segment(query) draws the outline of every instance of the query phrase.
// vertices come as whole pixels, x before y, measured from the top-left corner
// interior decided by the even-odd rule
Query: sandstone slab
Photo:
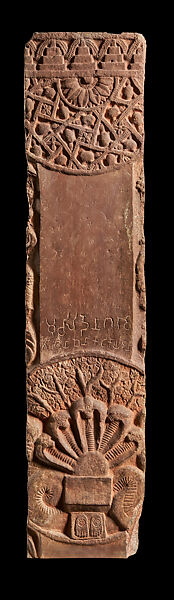
[[[142,509],[144,493],[145,451],[144,438],[145,416],[145,382],[144,363],[146,342],[145,317],[146,304],[144,272],[145,249],[144,230],[144,184],[143,153],[144,145],[143,100],[146,43],[142,35],[135,33],[116,34],[79,32],[35,32],[25,48],[25,114],[26,150],[28,174],[27,187],[29,210],[27,233],[26,296],[26,348],[28,413],[27,440],[29,505],[28,510],[28,558],[125,558],[136,552],[138,545],[138,524]]]

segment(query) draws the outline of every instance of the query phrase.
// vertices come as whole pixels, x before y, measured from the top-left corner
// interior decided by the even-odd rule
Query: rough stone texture
[[[144,361],[146,341],[145,325],[144,234],[143,109],[143,98],[145,55],[145,41],[141,34],[131,33],[116,34],[80,32],[64,32],[40,33],[36,32],[27,44],[25,50],[25,119],[28,174],[27,188],[29,208],[27,232],[26,301],[26,346],[28,414],[27,423],[28,487],[29,506],[28,517],[28,558],[125,558],[135,553],[138,546],[138,524],[142,509],[144,494],[145,451],[144,442],[145,412],[145,388]]]

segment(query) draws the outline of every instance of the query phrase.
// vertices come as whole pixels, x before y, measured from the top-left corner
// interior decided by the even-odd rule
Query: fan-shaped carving
[[[87,372],[84,371],[85,362],[78,360],[74,362],[66,362],[68,371],[71,375],[72,386],[76,387],[76,399],[72,402],[65,391],[66,387],[62,385],[60,375],[61,371],[66,383],[65,371],[61,367],[57,369],[51,366],[47,370],[45,376],[42,369],[40,383],[33,373],[30,378],[34,383],[29,390],[32,402],[46,410],[48,415],[46,419],[44,414],[44,431],[37,439],[35,445],[35,458],[41,462],[72,474],[84,454],[91,453],[103,457],[109,468],[113,469],[134,455],[138,457],[143,456],[144,446],[144,440],[141,426],[141,417],[135,426],[133,412],[128,406],[114,403],[114,385],[116,390],[121,390],[122,380],[121,368],[113,373],[110,385],[105,378],[105,361],[97,363],[98,367],[92,370],[86,362]],[[141,393],[137,388],[138,375],[134,375],[132,381],[133,398],[141,398]],[[94,391],[96,387],[108,396],[108,401],[103,401],[98,394],[94,396]],[[69,393],[71,395],[70,387],[68,387]],[[35,411],[36,417],[39,411]],[[112,394],[109,393],[112,388]]]
[[[143,437],[141,429],[133,424],[133,415],[132,411],[124,406],[114,405],[108,408],[103,402],[95,399],[88,391],[94,380],[101,375],[101,368],[96,376],[88,381],[85,392],[84,385],[84,380],[78,367],[78,375],[81,379],[81,385],[84,392],[83,397],[73,403],[69,409],[64,410],[60,409],[52,412],[45,425],[45,432],[36,440],[35,449],[35,455],[37,459],[67,472],[73,472],[76,464],[81,456],[91,452],[101,454],[110,467],[117,466],[135,453],[142,453],[143,443]],[[95,427],[96,419],[99,426]]]

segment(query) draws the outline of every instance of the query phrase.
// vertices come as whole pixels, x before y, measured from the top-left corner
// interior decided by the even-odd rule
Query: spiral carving
[[[50,501],[51,503],[53,499],[53,492],[46,484],[39,489],[38,490],[36,494],[36,502],[42,512],[48,515],[55,515],[56,513],[56,509],[55,507],[50,505]]]
[[[32,522],[38,523],[42,525],[51,527],[58,526],[59,521],[60,517],[61,511],[58,507],[62,492],[62,478],[61,474],[56,473],[50,470],[46,472],[40,472],[35,473],[30,477],[28,490],[29,518]]]

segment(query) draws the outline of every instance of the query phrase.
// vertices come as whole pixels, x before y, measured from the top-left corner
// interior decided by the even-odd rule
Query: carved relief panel
[[[55,558],[126,557],[136,552],[138,543],[138,524],[142,509],[144,493],[145,450],[144,445],[145,405],[144,361],[146,338],[145,325],[144,239],[143,118],[143,98],[145,51],[145,40],[140,34],[72,33],[35,33],[25,48],[25,118],[28,176],[27,189],[29,209],[27,232],[26,305],[26,346],[28,414],[27,429],[28,485],[28,558]]]

